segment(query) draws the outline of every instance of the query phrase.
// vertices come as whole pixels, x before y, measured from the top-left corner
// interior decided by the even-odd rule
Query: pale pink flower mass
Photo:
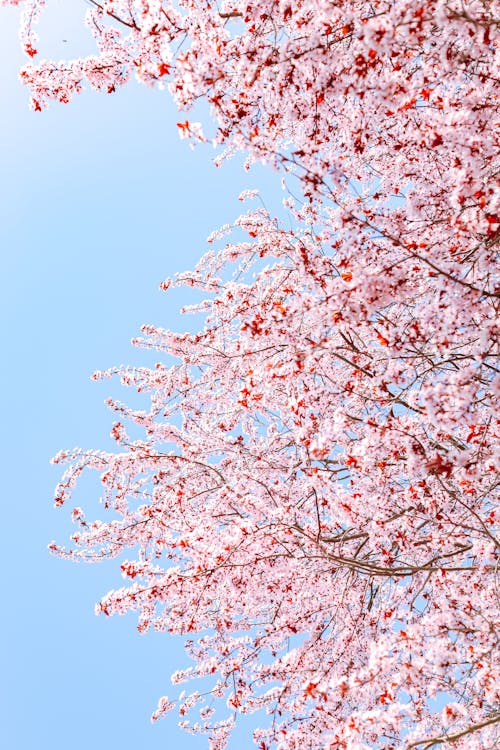
[[[199,125],[181,116],[180,137],[215,143],[281,169],[295,197],[285,196],[291,221],[285,225],[258,206],[209,237],[211,249],[194,270],[163,282],[161,287],[192,286],[208,297],[195,309],[206,318],[198,333],[178,333],[147,325],[138,344],[172,356],[175,363],[95,374],[95,378],[118,374],[123,384],[150,395],[149,411],[136,411],[114,401],[116,452],[68,450],[55,459],[70,464],[56,492],[56,506],[68,502],[80,474],[91,468],[101,474],[104,507],[115,512],[112,520],[89,522],[78,507],[71,516],[79,528],[69,551],[52,544],[55,554],[89,561],[118,556],[127,585],[104,596],[97,610],[107,615],[137,610],[140,632],[153,628],[187,636],[192,666],[173,675],[173,684],[203,678],[203,689],[160,701],[153,720],[176,708],[183,726],[208,734],[210,750],[223,750],[240,714],[260,712],[254,739],[259,750],[427,750],[440,746],[463,750],[492,750],[500,744],[500,691],[498,559],[499,413],[500,380],[498,243],[500,238],[498,93],[500,5],[497,0],[249,0],[218,4],[205,0],[107,0],[86,10],[98,53],[61,63],[39,59],[34,26],[43,2],[22,2],[21,41],[30,60],[21,72],[36,111],[71,98],[87,86],[111,93],[130,79],[168,89],[182,111],[203,100],[211,107],[212,120]],[[259,197],[254,190],[241,193],[240,201]]]

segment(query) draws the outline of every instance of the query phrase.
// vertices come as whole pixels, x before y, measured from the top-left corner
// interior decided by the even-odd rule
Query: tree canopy
[[[133,76],[148,85],[169,90],[182,111],[208,102],[212,120],[178,122],[181,136],[222,146],[221,161],[240,150],[281,170],[290,188],[285,203],[291,218],[287,227],[259,204],[209,238],[210,249],[195,269],[161,284],[196,287],[204,299],[189,310],[204,313],[205,323],[196,333],[178,333],[146,325],[137,344],[159,351],[157,367],[119,368],[94,377],[119,376],[123,384],[151,397],[149,410],[135,410],[114,400],[116,451],[63,451],[54,460],[69,465],[56,492],[56,506],[65,504],[84,469],[99,472],[107,520],[88,521],[80,507],[72,511],[78,527],[71,549],[50,545],[57,555],[89,561],[118,556],[127,585],[106,595],[96,609],[106,615],[137,610],[139,631],[154,628],[188,636],[187,649],[195,665],[172,675],[174,684],[201,678],[203,687],[160,702],[154,720],[177,706],[184,727],[208,734],[210,750],[223,750],[239,715],[261,711],[254,739],[259,750],[425,750],[442,745],[462,750],[493,750],[499,740],[500,670],[498,643],[499,336],[498,69],[500,6],[488,0],[350,0],[257,0],[228,2],[149,0],[92,2],[85,19],[99,51],[89,57],[63,62],[39,61],[35,24],[42,2],[23,2],[21,39],[31,61],[20,71],[37,111],[54,101],[67,102],[85,86],[111,93]],[[251,190],[241,200],[258,198]]]

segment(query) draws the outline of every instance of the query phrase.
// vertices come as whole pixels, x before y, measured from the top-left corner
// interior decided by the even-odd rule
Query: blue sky
[[[192,150],[179,139],[175,123],[179,118],[169,96],[132,84],[112,96],[87,93],[65,106],[53,106],[43,114],[28,111],[28,94],[16,78],[23,59],[17,43],[17,10],[2,8],[0,24],[0,220],[2,355],[1,380],[2,408],[2,541],[0,555],[3,570],[0,730],[0,745],[13,750],[108,748],[205,748],[206,742],[177,730],[175,716],[152,727],[148,719],[162,693],[173,694],[168,675],[187,662],[180,642],[160,634],[137,635],[134,618],[95,618],[94,603],[108,590],[123,583],[116,562],[97,566],[73,565],[48,556],[48,541],[64,542],[72,530],[68,512],[54,510],[51,499],[61,471],[48,461],[61,447],[110,448],[109,432],[113,418],[102,401],[117,390],[108,382],[96,384],[89,379],[93,371],[115,365],[148,363],[147,354],[129,345],[142,323],[187,328],[176,312],[183,301],[182,292],[162,294],[157,287],[162,278],[192,266],[206,248],[205,239],[214,228],[233,219],[242,211],[236,197],[243,188],[260,187],[268,203],[277,205],[282,197],[277,176],[258,167],[246,174],[236,160],[218,170],[211,165],[211,147]],[[83,0],[52,0],[42,31],[46,41],[40,51],[57,59],[72,52],[93,53],[93,42],[82,25]],[[95,508],[95,496],[78,498],[82,507]],[[252,746],[241,734],[231,747]]]

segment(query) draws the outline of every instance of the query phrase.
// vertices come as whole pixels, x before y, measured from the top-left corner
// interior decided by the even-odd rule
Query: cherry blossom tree
[[[150,86],[169,89],[182,111],[209,102],[214,123],[179,122],[181,136],[222,146],[221,160],[240,150],[281,170],[288,187],[289,229],[259,205],[208,238],[212,248],[194,270],[162,283],[199,289],[201,302],[185,310],[205,314],[205,325],[196,333],[177,333],[146,325],[136,344],[159,352],[156,368],[118,368],[94,377],[115,376],[150,399],[148,410],[131,409],[114,399],[116,451],[62,451],[54,461],[69,464],[56,493],[56,505],[67,503],[82,471],[95,470],[101,478],[104,520],[88,521],[79,507],[71,514],[78,527],[69,549],[50,545],[55,554],[88,562],[117,557],[127,585],[106,595],[96,609],[106,615],[137,610],[138,627],[185,635],[192,666],[173,675],[174,684],[200,679],[198,688],[160,701],[154,720],[177,706],[184,728],[207,733],[211,750],[223,749],[240,714],[262,712],[254,738],[259,750],[391,750],[448,746],[462,750],[493,750],[499,743],[500,691],[498,559],[499,413],[500,381],[498,147],[499,3],[486,0],[348,0],[251,0],[228,2],[149,0],[92,2],[85,18],[99,52],[86,58],[60,63],[38,59],[35,24],[42,2],[23,2],[21,39],[31,61],[21,72],[37,111],[53,100],[67,102],[86,85],[111,93],[133,76]],[[241,200],[258,198],[249,190]]]

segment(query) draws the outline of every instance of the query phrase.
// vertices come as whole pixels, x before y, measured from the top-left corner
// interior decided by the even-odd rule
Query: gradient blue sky
[[[158,283],[166,276],[192,266],[206,248],[205,239],[212,229],[235,218],[242,210],[236,198],[242,189],[259,186],[270,205],[279,205],[281,193],[277,176],[258,167],[246,174],[236,160],[217,171],[211,164],[211,147],[192,150],[177,135],[177,111],[168,96],[131,83],[112,97],[88,92],[66,106],[54,105],[43,114],[28,111],[28,94],[17,81],[17,71],[24,61],[17,42],[17,9],[1,9],[0,14],[0,214],[2,356],[1,379],[2,409],[2,541],[0,548],[2,570],[0,746],[13,750],[108,748],[203,748],[207,743],[177,730],[176,716],[152,726],[148,719],[162,693],[174,694],[169,679],[170,672],[188,663],[179,640],[156,634],[138,636],[133,618],[95,618],[94,603],[111,588],[122,585],[117,562],[96,566],[73,565],[48,556],[47,545],[52,538],[62,543],[72,531],[68,513],[52,507],[53,489],[61,472],[48,461],[61,447],[109,448],[112,417],[103,404],[105,396],[118,392],[110,382],[95,384],[88,378],[93,371],[122,363],[147,364],[147,354],[129,346],[143,322],[186,328],[176,313],[183,300],[181,291],[166,295],[158,291]],[[49,0],[49,13],[42,27],[42,54],[58,59],[71,53],[93,53],[93,42],[82,25],[84,0]],[[251,741],[239,733],[230,747],[251,747]],[[78,499],[82,506],[95,509],[95,496]]]

